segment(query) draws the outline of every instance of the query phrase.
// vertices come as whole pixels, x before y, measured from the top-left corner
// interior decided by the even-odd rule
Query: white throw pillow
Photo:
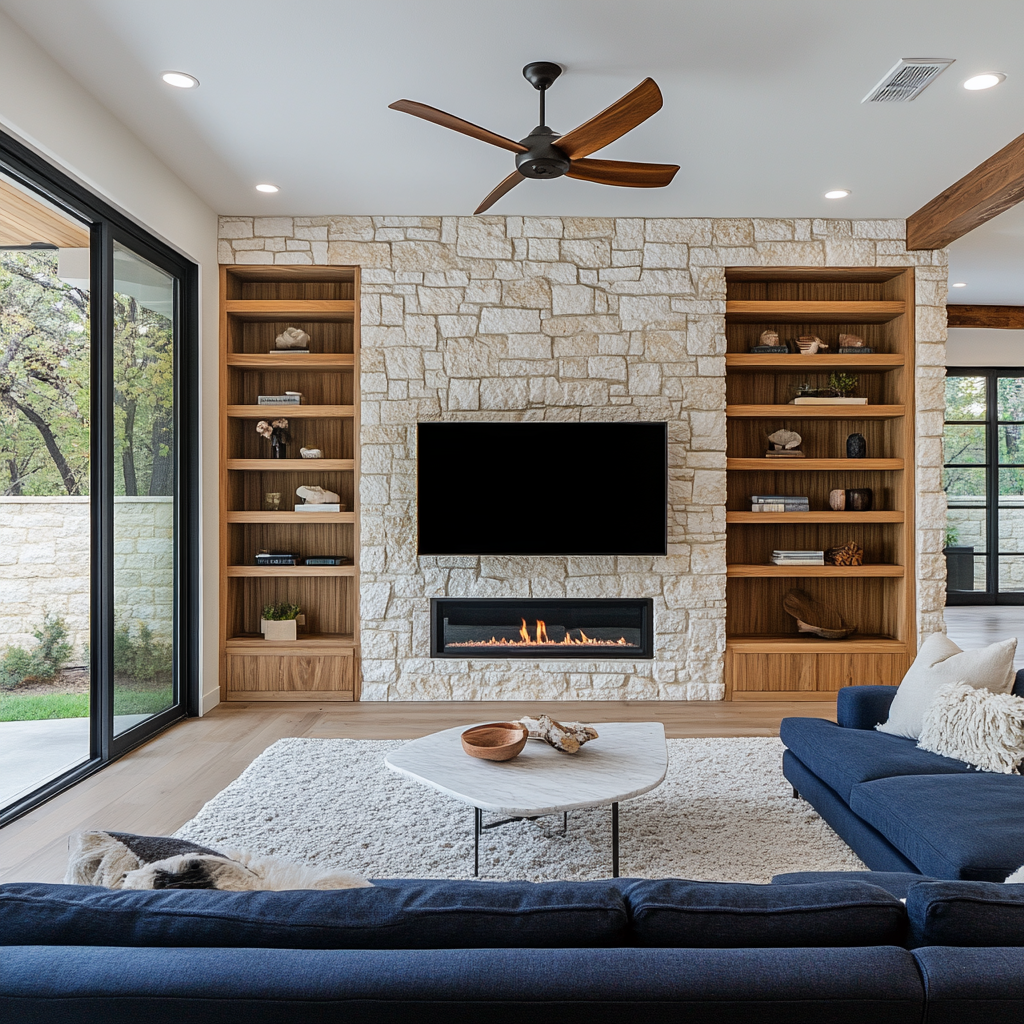
[[[1023,866],[1015,871],[1015,872],[1005,879],[1005,883],[1009,883],[1013,884],[1020,883],[1024,883],[1024,866]]]
[[[906,674],[890,707],[888,722],[875,726],[878,731],[906,738],[917,740],[921,733],[925,713],[941,687],[954,682],[964,682],[975,688],[984,688],[996,693],[1007,693],[1012,689],[1014,678],[1013,660],[1017,643],[1016,638],[998,642],[982,649],[963,651],[943,634],[936,633],[925,639],[914,662]]]
[[[977,689],[961,681],[941,687],[925,714],[918,747],[947,757],[958,759],[984,771],[1014,774],[1024,755],[1024,699],[1005,693],[998,694],[985,689]]]

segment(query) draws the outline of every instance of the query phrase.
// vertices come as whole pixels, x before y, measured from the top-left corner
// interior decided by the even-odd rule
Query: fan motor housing
[[[519,141],[529,149],[526,153],[517,154],[515,160],[517,170],[527,178],[552,178],[564,175],[570,169],[570,159],[553,143],[561,136],[545,126],[538,126],[526,137]]]

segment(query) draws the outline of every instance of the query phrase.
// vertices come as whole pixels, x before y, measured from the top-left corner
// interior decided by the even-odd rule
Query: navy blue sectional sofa
[[[795,792],[806,799],[872,870],[921,874],[938,878],[1001,882],[1024,864],[1024,776],[980,772],[960,761],[919,750],[914,741],[877,732],[873,726],[886,720],[897,686],[845,687],[838,692],[837,722],[814,718],[786,718],[779,731],[786,748],[782,767]],[[1013,694],[1024,697],[1024,669],[1017,673]]]
[[[235,893],[190,890],[134,891],[25,883],[0,886],[0,1020],[14,1024],[439,1024],[563,1024],[568,1018],[598,1024],[633,1020],[714,1024],[1020,1024],[1024,1010],[1024,886],[924,881],[914,875],[906,906],[889,890],[858,877],[769,885],[626,879],[573,883],[505,883],[383,880],[373,888],[327,892]]]

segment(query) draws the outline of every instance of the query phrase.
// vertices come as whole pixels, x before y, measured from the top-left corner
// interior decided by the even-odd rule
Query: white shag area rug
[[[338,868],[371,878],[471,878],[473,869],[473,808],[385,768],[384,755],[404,741],[292,738],[276,742],[175,834],[215,849],[232,848]],[[806,870],[866,870],[858,858],[805,801],[795,799],[781,769],[783,746],[778,738],[668,739],[669,765],[666,779],[656,790],[620,805],[620,874],[625,877],[672,877],[766,883],[776,873]],[[611,876],[611,812],[607,807],[570,812],[567,835],[561,835],[561,815],[519,822],[484,832],[481,839],[480,878],[495,880],[596,879]]]

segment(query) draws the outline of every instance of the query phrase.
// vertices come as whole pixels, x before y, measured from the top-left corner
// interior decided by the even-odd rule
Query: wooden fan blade
[[[508,139],[479,126],[436,108],[414,101],[402,99],[389,105],[389,109],[405,112],[479,140],[515,153],[527,153],[527,147],[518,142]]]
[[[679,165],[673,165],[607,160],[584,159],[572,161],[566,176],[608,185],[644,188],[666,187],[679,169]]]
[[[556,140],[554,144],[571,159],[582,158],[606,146],[637,126],[658,111],[664,105],[660,89],[651,78],[647,78],[630,92],[591,119]]]
[[[481,203],[474,212],[474,215],[481,214],[487,210],[503,196],[518,184],[526,178],[517,170],[512,173],[490,192]]]

